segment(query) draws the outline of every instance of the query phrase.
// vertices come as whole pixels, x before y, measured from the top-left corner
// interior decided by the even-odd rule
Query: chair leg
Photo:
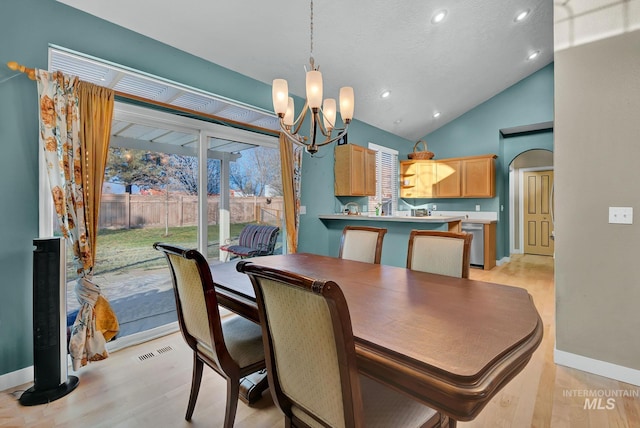
[[[191,390],[185,420],[190,421],[193,413],[198,396],[202,378],[203,370],[203,363],[197,356],[194,351],[194,362],[193,366],[192,379]]]
[[[227,396],[225,413],[224,428],[233,428],[234,423],[237,409],[239,392],[239,379],[227,378]]]

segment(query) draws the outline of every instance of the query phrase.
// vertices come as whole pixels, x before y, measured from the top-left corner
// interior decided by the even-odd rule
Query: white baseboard
[[[501,265],[510,262],[510,257],[504,257],[501,259],[496,261],[496,266],[500,266]]]
[[[554,362],[557,364],[605,377],[613,379],[633,385],[640,386],[640,370],[630,368],[610,363],[555,349],[554,350]]]
[[[8,389],[34,381],[34,370],[33,366],[31,366],[12,372],[0,376],[0,392]]]

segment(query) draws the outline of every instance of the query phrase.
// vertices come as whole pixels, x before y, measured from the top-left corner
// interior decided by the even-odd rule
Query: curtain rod
[[[36,80],[35,73],[35,69],[26,67],[17,63],[18,62],[11,61],[7,63],[8,68],[12,70],[21,72],[27,74],[28,78],[32,80]]]
[[[265,134],[275,136],[279,136],[280,132],[271,129],[257,126],[197,111],[141,97],[136,96],[118,91],[114,91],[116,96],[130,100],[150,104],[156,106],[210,119],[230,125],[246,128]],[[32,80],[36,80],[34,68],[29,68],[14,61],[11,61],[6,64],[10,69],[24,73]]]

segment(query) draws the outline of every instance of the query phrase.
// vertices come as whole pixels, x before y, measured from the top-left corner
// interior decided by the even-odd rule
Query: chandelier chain
[[[288,94],[288,85],[286,79],[273,79],[273,97],[274,109],[279,118],[281,132],[293,143],[305,146],[306,151],[312,156],[317,153],[320,147],[339,141],[347,144],[347,129],[353,118],[353,112],[354,96],[352,87],[344,87],[340,89],[340,112],[344,126],[340,128],[335,128],[337,107],[335,98],[322,100],[322,76],[313,58],[314,14],[314,0],[310,0],[310,56],[309,60],[310,70],[305,65],[307,95],[304,106],[298,117],[294,118],[295,112],[293,100]],[[309,135],[305,136],[299,133],[301,125],[305,122],[308,113],[311,113]],[[317,136],[322,140],[316,143]]]
[[[311,0],[310,5],[310,57],[313,58],[313,0]]]

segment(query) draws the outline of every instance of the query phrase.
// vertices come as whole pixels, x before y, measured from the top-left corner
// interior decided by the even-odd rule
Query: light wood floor
[[[206,369],[192,423],[184,421],[191,376],[191,356],[178,333],[113,353],[107,360],[89,365],[78,372],[80,383],[76,391],[47,405],[22,408],[16,400],[30,384],[0,393],[0,427],[218,427],[222,425],[226,390],[224,380],[211,370]],[[529,290],[543,319],[545,332],[543,341],[526,368],[501,391],[494,398],[474,421],[458,424],[459,427],[598,427],[640,427],[640,398],[616,398],[613,410],[585,409],[585,398],[567,396],[576,391],[632,391],[637,397],[640,388],[553,364],[553,350],[555,340],[553,258],[539,256],[515,255],[510,262],[487,272],[472,268],[470,278],[523,287]],[[249,407],[240,401],[236,421],[236,427],[283,427],[283,419],[267,392],[257,405]],[[140,360],[140,356],[151,353],[152,357]]]

